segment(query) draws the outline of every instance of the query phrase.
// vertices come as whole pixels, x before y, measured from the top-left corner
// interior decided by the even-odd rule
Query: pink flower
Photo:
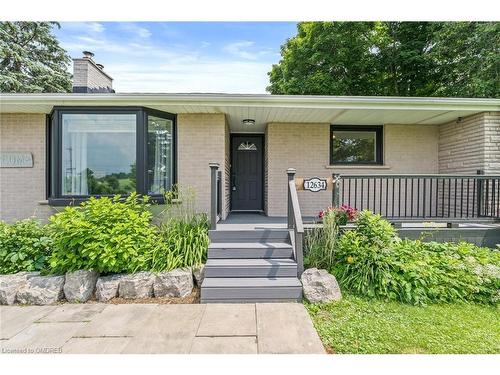
[[[330,206],[319,212],[318,217],[321,219],[328,213],[333,211],[339,217],[340,221],[354,221],[357,215],[357,210],[354,208],[350,206],[344,204],[339,207],[338,208]]]

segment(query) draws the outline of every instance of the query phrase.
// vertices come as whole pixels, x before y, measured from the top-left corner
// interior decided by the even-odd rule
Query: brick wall
[[[264,192],[264,212],[268,213],[268,190],[269,182],[268,178],[269,160],[269,151],[268,132],[269,126],[266,126],[264,137]]]
[[[478,170],[482,170],[487,174],[500,175],[500,112],[486,112],[464,118],[461,122],[453,121],[439,126],[439,173],[446,174],[476,174]],[[479,208],[475,204],[477,199],[476,192],[478,185],[477,181],[470,180],[460,183],[456,188],[452,185],[443,187],[439,192],[445,198],[448,194],[453,197],[456,191],[465,203],[464,208],[467,212],[476,212]],[[452,202],[449,206],[446,199],[437,209],[443,212],[453,211],[454,207]],[[487,210],[482,208],[481,214],[487,214]],[[494,200],[489,202],[496,206]],[[479,206],[483,206],[488,203],[484,202]]]
[[[464,118],[459,124],[455,121],[448,123],[439,126],[439,173],[454,173],[475,174],[477,170],[484,170],[489,174],[500,174],[500,112],[487,112]]]
[[[88,59],[83,58],[79,59],[73,59],[73,87],[88,88],[92,91],[99,92],[110,92],[112,89],[112,78],[108,76],[105,72],[95,65],[95,63]]]
[[[227,170],[226,164],[229,160],[226,156],[228,148],[226,144],[228,141],[228,129],[226,125],[224,114],[178,114],[177,119],[178,159],[178,181],[181,186],[188,186],[194,188],[196,192],[196,209],[200,212],[210,213],[210,175],[209,162],[216,162],[220,164],[220,169],[222,172],[222,187],[227,186],[226,180],[229,176],[223,171]],[[223,209],[222,216],[225,217],[227,212],[226,198],[227,194],[227,189],[222,189],[223,200],[222,209]]]
[[[389,124],[384,126],[384,166],[359,167],[329,166],[329,124],[313,124],[271,123],[267,125],[266,138],[268,154],[267,169],[267,215],[272,216],[286,216],[286,169],[290,167],[296,168],[298,177],[329,177],[332,173],[349,174],[380,174],[403,173],[437,173],[438,167],[438,138],[439,130],[437,126],[419,125],[403,125]],[[319,210],[331,204],[331,191],[314,193],[310,192],[299,192],[299,199],[303,216],[315,216]]]
[[[230,172],[231,174],[230,147],[230,135],[229,124],[226,117],[225,122],[225,135],[224,140],[225,144],[224,149],[225,150],[224,165],[221,165],[221,169],[224,175],[225,180],[222,186],[224,190],[225,195],[222,204],[222,219],[225,219],[230,210],[230,205],[231,183],[231,179]]]
[[[286,216],[286,168],[293,167],[297,169],[297,177],[327,177],[333,173],[348,174],[474,173],[478,169],[484,169],[488,173],[500,174],[500,112],[491,112],[468,117],[458,124],[454,122],[437,126],[388,124],[384,126],[384,165],[375,167],[329,167],[329,124],[317,124],[271,123],[267,125],[265,143],[265,209],[269,216]],[[0,168],[0,219],[9,221],[34,216],[45,219],[52,211],[48,206],[38,204],[45,199],[45,114],[0,114],[0,151],[23,151],[33,153],[34,168]],[[193,186],[197,193],[197,210],[209,213],[210,205],[210,177],[208,163],[213,161],[221,164],[223,193],[222,216],[226,216],[229,210],[230,182],[229,169],[230,165],[229,128],[224,114],[178,114],[178,180],[181,185]],[[331,192],[310,193],[302,191],[299,196],[304,216],[315,215],[319,209],[331,203]]]
[[[8,222],[31,217],[45,219],[52,213],[48,206],[38,204],[45,199],[45,114],[7,114],[1,113],[0,118],[0,152],[30,152],[33,156],[33,168],[0,168],[0,219]]]

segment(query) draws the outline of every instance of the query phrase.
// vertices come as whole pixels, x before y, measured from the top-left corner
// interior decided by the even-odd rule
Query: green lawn
[[[500,353],[500,309],[496,307],[467,304],[430,305],[425,307],[420,307],[391,302],[363,299],[345,294],[342,302],[319,305],[305,304],[318,332],[327,350],[333,353],[363,353],[368,354],[405,353]]]

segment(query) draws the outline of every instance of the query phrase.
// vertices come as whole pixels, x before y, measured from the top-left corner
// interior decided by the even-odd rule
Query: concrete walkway
[[[301,303],[269,303],[265,304],[185,304],[181,305],[131,304],[114,305],[108,304],[68,304],[53,306],[0,306],[0,345],[2,353],[84,353],[88,354],[111,353],[190,353],[204,354],[217,353],[223,354],[290,353],[325,353],[324,349],[307,312]]]

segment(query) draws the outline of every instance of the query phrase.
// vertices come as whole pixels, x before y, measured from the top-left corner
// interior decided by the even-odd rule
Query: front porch
[[[226,231],[249,230],[278,229],[287,229],[287,217],[268,216],[263,213],[251,213],[231,212],[225,220],[221,220],[217,222],[217,230]],[[452,229],[448,227],[466,229],[489,229],[500,228],[500,222],[488,219],[450,220],[446,221],[438,220],[436,221],[431,218],[426,220],[420,219],[412,219],[408,218],[407,220],[402,219],[396,220],[388,219],[397,227],[403,229],[420,229],[424,231],[428,231],[434,229]],[[321,225],[317,223],[318,219],[310,216],[302,217],[305,228]]]
[[[224,220],[220,220],[220,186],[216,164],[211,164],[211,219],[210,242],[204,280],[201,289],[201,302],[245,302],[298,301],[302,300],[301,276],[304,269],[304,239],[308,230],[321,225],[316,217],[302,215],[299,194],[303,194],[302,200],[322,190],[331,196],[330,206],[337,207],[347,204],[359,210],[368,209],[383,216],[396,227],[401,238],[420,239],[427,241],[450,242],[466,241],[479,246],[495,247],[500,243],[499,202],[500,176],[470,175],[380,175],[376,177],[365,175],[342,177],[336,174],[324,179],[314,178],[314,188],[308,190],[310,180],[295,176],[295,169],[287,169],[287,216],[267,216],[263,213],[242,212],[231,212]],[[316,207],[317,213],[326,206]],[[345,225],[346,230],[356,224]]]

